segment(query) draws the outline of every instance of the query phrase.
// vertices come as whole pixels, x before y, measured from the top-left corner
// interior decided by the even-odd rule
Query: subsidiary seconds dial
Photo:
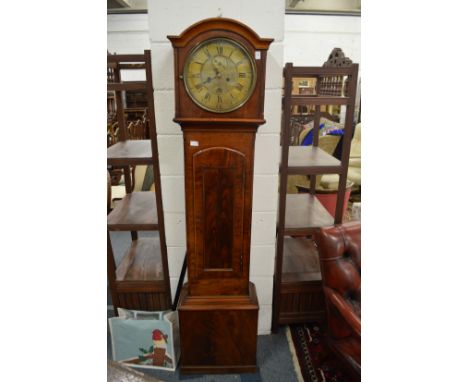
[[[242,45],[232,40],[224,38],[216,38],[205,41],[193,48],[189,54],[184,67],[183,78],[186,90],[193,101],[199,106],[206,110],[219,113],[229,112],[242,106],[250,97],[254,89],[256,78],[255,64],[251,56]]]

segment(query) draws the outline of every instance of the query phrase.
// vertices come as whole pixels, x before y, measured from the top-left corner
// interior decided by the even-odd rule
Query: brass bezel
[[[188,54],[184,64],[183,74],[183,78],[184,86],[188,95],[196,105],[208,111],[216,113],[221,114],[227,113],[238,109],[241,107],[249,100],[253,93],[257,84],[257,70],[255,61],[247,48],[241,43],[230,38],[224,37],[215,37],[200,42],[193,47]],[[249,90],[248,94],[243,102],[229,109],[223,110],[221,111],[207,107],[201,103],[193,97],[191,92],[188,87],[186,77],[187,72],[190,59],[196,51],[204,45],[217,40],[226,40],[233,44],[238,46],[242,50],[244,51],[250,62],[252,69],[252,85]]]

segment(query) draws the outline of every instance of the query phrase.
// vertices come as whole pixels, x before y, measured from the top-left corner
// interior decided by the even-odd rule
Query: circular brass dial
[[[254,89],[256,81],[256,68],[252,57],[242,45],[230,39],[224,38],[215,38],[203,42],[193,48],[189,54],[184,67],[183,79],[187,91],[192,100],[199,106],[208,111],[219,113],[225,113],[239,108],[249,99]]]

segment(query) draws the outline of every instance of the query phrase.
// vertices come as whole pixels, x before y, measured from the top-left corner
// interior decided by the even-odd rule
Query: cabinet
[[[107,90],[115,92],[116,112],[119,126],[126,126],[122,93],[131,90],[145,92],[148,102],[148,118],[150,139],[136,140],[129,139],[127,129],[119,128],[119,141],[107,149],[107,166],[117,166],[123,168],[125,179],[126,195],[107,216],[108,267],[108,280],[114,307],[143,310],[163,310],[171,308],[171,298],[164,221],[160,176],[152,81],[150,51],[146,50],[143,55],[108,55],[108,79]],[[155,191],[146,191],[132,192],[131,168],[140,165],[152,165],[155,187]],[[131,231],[131,242],[122,260],[116,264],[109,231]],[[139,70],[145,73],[145,81],[121,82],[120,70]],[[154,237],[140,237],[140,231],[157,231],[158,235]]]
[[[342,219],[355,105],[358,65],[353,63],[340,52],[340,60],[336,60],[335,49],[323,67],[295,67],[290,63],[286,64],[284,70],[284,87],[282,124],[279,205],[277,229],[277,243],[275,265],[272,330],[276,332],[278,325],[302,322],[325,318],[325,309],[318,255],[313,237],[318,228],[340,223]],[[292,112],[296,106],[305,106],[312,107],[314,114],[314,126],[319,126],[324,107],[335,106],[346,107],[346,111],[341,161],[318,148],[319,128],[314,128],[313,146],[290,146],[291,133],[290,124]],[[339,174],[339,183],[335,216],[331,216],[315,196],[316,176],[322,174]],[[287,194],[287,180],[290,175],[310,175],[310,192],[299,194]],[[293,82],[295,78],[310,78],[316,88],[311,91],[311,95],[293,94]]]

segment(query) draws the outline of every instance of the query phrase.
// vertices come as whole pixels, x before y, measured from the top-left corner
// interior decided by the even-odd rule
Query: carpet
[[[351,380],[346,376],[346,372],[341,366],[338,360],[329,349],[326,343],[326,323],[309,323],[307,324],[290,325],[287,335],[293,357],[297,376],[299,381],[308,382],[348,382]]]

